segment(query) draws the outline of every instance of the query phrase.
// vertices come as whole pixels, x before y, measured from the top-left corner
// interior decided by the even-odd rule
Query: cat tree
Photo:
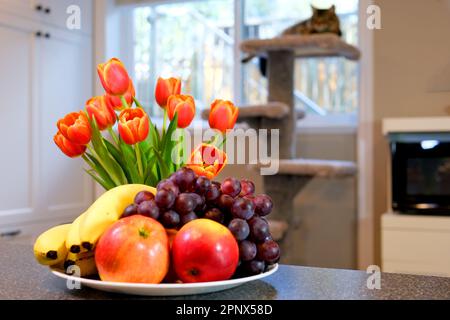
[[[343,57],[347,59],[357,61],[360,57],[360,52],[357,48],[346,43],[339,37],[333,34],[318,34],[316,35],[291,35],[278,37],[270,39],[255,39],[244,41],[241,45],[241,50],[246,53],[267,57],[268,77],[268,103],[264,105],[252,106],[245,108],[241,108],[238,121],[245,121],[252,127],[256,129],[280,129],[280,149],[279,172],[272,176],[263,176],[265,192],[271,196],[274,202],[274,211],[271,215],[271,228],[280,239],[283,253],[281,262],[291,264],[307,264],[304,252],[309,249],[302,244],[302,240],[305,236],[305,230],[301,228],[301,213],[295,213],[293,209],[293,202],[296,195],[315,177],[339,179],[355,176],[357,166],[353,162],[306,159],[296,159],[295,131],[297,119],[304,117],[294,107],[294,64],[296,58],[329,57]],[[203,116],[208,118],[208,111]]]

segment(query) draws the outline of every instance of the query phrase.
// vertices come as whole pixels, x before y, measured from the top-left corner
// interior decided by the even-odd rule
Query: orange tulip
[[[87,118],[85,114],[81,111],[79,112],[73,112],[68,114],[57,122],[57,126],[62,135],[71,142],[77,144],[81,145],[85,145],[89,143],[91,139],[91,128]]]
[[[105,100],[107,105],[115,110],[121,111],[126,108],[123,104],[120,97],[112,95],[106,93],[105,96]],[[133,97],[135,97],[135,89],[132,81],[129,82],[129,87],[127,91],[124,95],[124,97],[128,105],[128,107],[131,107],[133,102]]]
[[[55,143],[60,149],[63,153],[69,157],[76,157],[82,155],[86,150],[86,146],[73,143],[70,140],[66,139],[62,133],[58,131],[55,135],[53,139]]]
[[[211,128],[216,129],[222,132],[226,132],[226,130],[233,128],[236,122],[238,116],[239,110],[232,102],[224,100],[215,100],[211,105],[209,117],[209,124]]]
[[[190,157],[188,162],[187,167],[191,168],[197,175],[204,176],[210,179],[212,179],[218,175],[225,166],[227,161],[226,153],[216,147],[212,145],[206,144],[200,144],[192,153]]]
[[[107,93],[111,95],[119,96],[124,95],[127,91],[129,87],[130,78],[126,69],[122,62],[116,58],[111,58],[108,62],[98,65],[97,69],[99,77],[104,88]]]
[[[168,99],[171,95],[180,94],[181,90],[181,82],[179,78],[172,78],[164,79],[160,77],[159,77],[157,81],[155,92],[155,97],[156,101],[160,107],[165,108],[167,104]]]
[[[147,115],[142,108],[127,108],[120,113],[119,118],[119,123],[118,127],[120,136],[125,143],[132,145],[145,140],[148,134],[149,130],[149,119]]]
[[[86,109],[90,117],[93,119],[95,118],[98,127],[101,131],[105,129],[114,125],[117,117],[113,108],[109,107],[106,103],[104,96],[98,96],[92,98],[86,102]]]
[[[172,95],[168,98],[167,103],[167,107],[169,119],[172,121],[176,112],[178,115],[178,119],[177,128],[186,128],[192,121],[195,115],[195,102],[192,96],[186,95],[182,95],[176,94],[178,95]]]

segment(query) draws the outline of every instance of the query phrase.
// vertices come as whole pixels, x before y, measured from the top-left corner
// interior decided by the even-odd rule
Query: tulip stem
[[[119,145],[119,139],[115,133],[111,126],[109,128],[108,126],[108,131],[111,136],[118,147]]]
[[[167,110],[165,107],[164,111],[163,122],[163,126],[162,130],[163,136],[164,136],[166,128],[167,116]]]
[[[141,153],[140,148],[138,143],[136,143],[135,146],[135,152],[137,161],[138,169],[140,176],[143,177],[143,169]]]
[[[135,105],[139,108],[142,108],[143,110],[143,108],[139,101],[134,97],[132,97],[133,101],[137,104]]]
[[[129,108],[129,106],[124,96],[122,95],[121,94],[120,98],[124,108]]]

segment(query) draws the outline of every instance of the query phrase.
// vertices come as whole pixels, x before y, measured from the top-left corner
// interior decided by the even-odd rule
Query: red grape
[[[129,217],[130,216],[137,214],[137,206],[134,204],[130,204],[132,205],[127,206],[123,212],[121,216],[121,218]]]
[[[233,205],[234,201],[233,197],[230,197],[232,196],[226,194],[222,194],[218,199],[217,201],[216,201],[219,208],[224,212],[231,212],[231,209]]]
[[[190,193],[181,193],[176,199],[174,209],[180,214],[187,214],[193,211],[197,204],[196,200],[192,197]]]
[[[241,191],[239,195],[242,196],[253,195],[255,191],[255,186],[253,182],[247,179],[243,179],[240,181],[241,187]]]
[[[157,187],[156,187],[158,191],[163,189],[170,190],[176,195],[174,196],[178,196],[180,191],[179,190],[178,186],[171,180],[169,179],[164,179],[166,180],[161,180],[157,185]]]
[[[264,261],[254,260],[250,260],[252,261],[247,261],[243,262],[242,266],[245,271],[251,275],[256,275],[264,272],[265,268],[265,264]]]
[[[148,200],[150,201],[145,201],[140,203],[137,208],[137,213],[157,220],[159,218],[160,212],[158,207],[155,201],[153,200]]]
[[[144,201],[153,200],[154,198],[154,194],[148,191],[142,191],[138,193],[137,193],[134,199],[134,203],[137,205]]]
[[[267,222],[261,218],[259,217],[254,217],[247,223],[249,224],[251,237],[257,242],[261,242],[265,241],[268,236],[270,236],[269,226]]]
[[[241,186],[240,181],[234,178],[228,178],[224,180],[221,185],[221,189],[222,193],[229,195],[234,198],[235,197],[241,192]]]
[[[204,194],[210,189],[211,185],[211,181],[207,178],[203,176],[200,176],[196,179],[195,184],[195,189],[198,194]]]
[[[170,210],[165,212],[164,212],[161,217],[161,223],[167,228],[173,228],[177,227],[180,222],[180,218],[179,214],[172,210]]]
[[[173,181],[176,183],[182,192],[190,190],[193,186],[194,182],[196,178],[195,172],[191,169],[186,167],[181,168],[181,169],[174,173]]]
[[[263,216],[268,215],[272,210],[273,204],[272,200],[268,195],[262,194],[257,196],[253,199],[253,200],[255,207],[255,211],[258,215]]]
[[[189,222],[198,218],[196,214],[194,212],[190,212],[190,213],[183,215],[181,215],[181,225],[183,225]]]
[[[272,262],[277,260],[280,256],[280,250],[279,246],[275,241],[271,240],[265,242],[257,245],[257,258],[268,262]]]
[[[222,212],[217,208],[211,208],[204,214],[204,218],[206,218],[217,222],[222,224],[224,221],[224,216]]]
[[[172,207],[175,201],[176,197],[173,191],[165,189],[162,189],[156,192],[155,201],[158,206],[158,207],[166,209]]]
[[[205,201],[205,197],[196,193],[189,193],[189,194],[192,198],[193,199],[195,204],[194,211],[201,211],[203,208],[204,210]]]
[[[250,232],[249,227],[246,221],[242,219],[234,219],[229,223],[228,228],[234,236],[238,241],[245,240],[248,236]]]
[[[243,261],[248,261],[253,260],[256,256],[257,252],[257,248],[255,244],[255,243],[252,242],[247,240],[244,240],[240,242],[239,247],[240,259]]]
[[[231,208],[231,212],[233,216],[233,217],[242,219],[247,220],[253,217],[254,213],[254,205],[252,201],[247,199],[242,198],[238,198],[236,199],[235,199],[233,204]]]
[[[220,185],[216,184],[217,183],[212,183],[208,191],[206,192],[205,197],[207,202],[212,202],[216,201],[219,197],[221,193],[220,190]]]

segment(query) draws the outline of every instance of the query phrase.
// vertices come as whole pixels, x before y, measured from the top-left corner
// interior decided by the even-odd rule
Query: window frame
[[[326,132],[347,133],[356,132],[358,121],[358,112],[346,114],[337,114],[315,115],[308,114],[305,118],[298,120],[297,127],[303,131],[310,132],[320,132],[322,127]],[[124,34],[120,40],[123,44],[122,48],[133,48],[133,43],[135,38],[133,24],[133,12],[135,8],[177,3],[186,2],[186,0],[148,0],[143,2],[137,3],[133,0],[124,0],[116,2],[120,5],[125,5],[122,12],[122,23],[129,26],[124,29]],[[233,0],[234,15],[234,36],[233,57],[235,62],[241,60],[243,54],[239,47],[243,39],[243,31],[245,16],[245,0]],[[233,68],[233,100],[236,105],[244,105],[243,98],[244,69],[242,63],[234,63]],[[121,52],[127,65],[134,66],[134,54],[130,54],[129,49],[123,49]],[[134,68],[131,68],[130,76],[134,79]],[[358,70],[358,84],[360,81],[360,70]],[[202,1],[200,0],[189,0],[189,2]],[[358,87],[358,95],[360,95],[360,88]]]

